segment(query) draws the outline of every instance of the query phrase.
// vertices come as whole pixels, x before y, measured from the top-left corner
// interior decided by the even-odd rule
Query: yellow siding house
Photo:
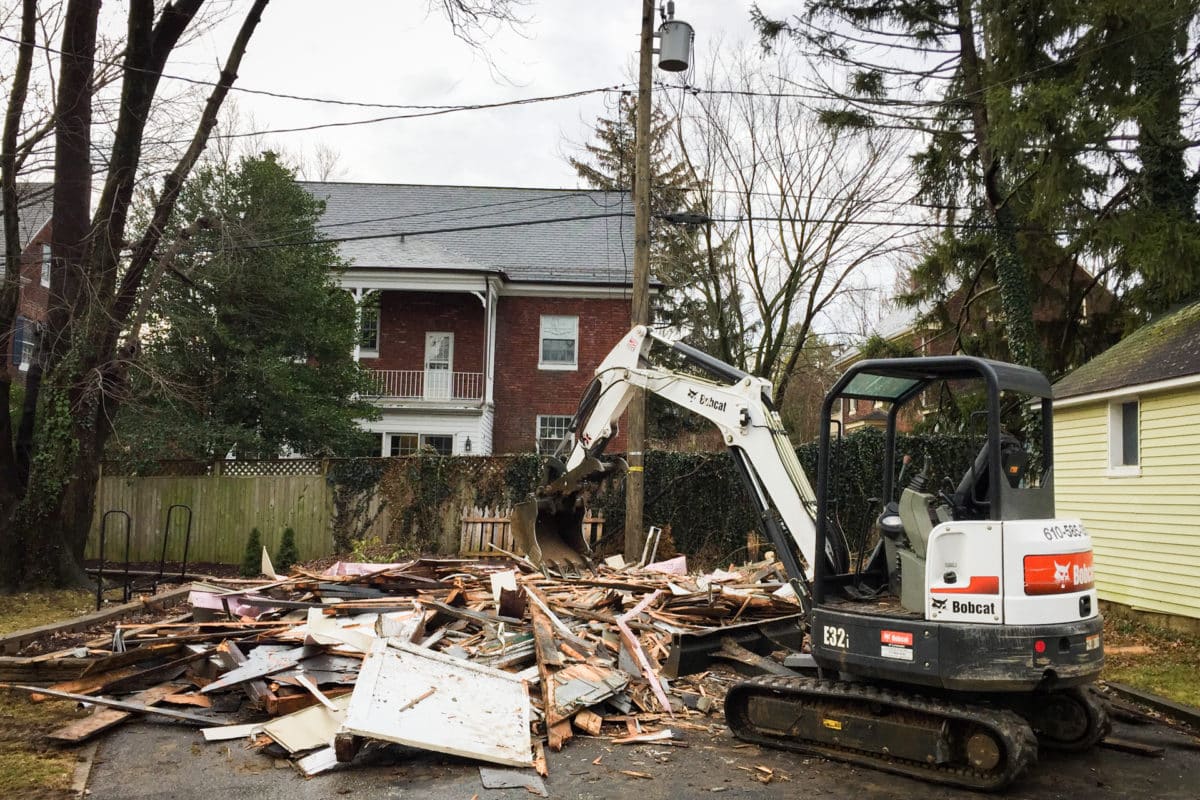
[[[1059,516],[1079,516],[1093,536],[1098,589],[1101,599],[1142,611],[1168,615],[1189,628],[1200,621],[1200,308],[1200,301],[1153,321],[1055,384],[1054,425],[1056,509]]]

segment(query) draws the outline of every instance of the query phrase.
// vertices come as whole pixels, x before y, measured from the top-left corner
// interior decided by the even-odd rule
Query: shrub
[[[277,573],[283,575],[287,573],[293,565],[299,561],[299,555],[295,540],[295,531],[288,526],[283,532],[273,565]]]
[[[253,528],[248,538],[239,574],[244,577],[258,577],[261,573],[262,559],[261,554],[263,548],[261,534],[257,528]]]

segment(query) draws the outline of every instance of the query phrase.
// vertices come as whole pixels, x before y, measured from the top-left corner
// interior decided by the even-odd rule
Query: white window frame
[[[22,372],[27,372],[31,367],[35,342],[33,338],[34,332],[34,324],[32,320],[24,317],[18,316],[14,322],[13,333],[14,337],[19,327],[21,334],[21,359],[17,369]]]
[[[381,302],[373,298],[369,299],[365,294],[359,307],[359,323],[358,330],[360,358],[378,358],[380,350],[381,330]],[[373,312],[375,321],[375,347],[369,348],[362,344],[362,333],[363,323],[366,319],[364,315]]]
[[[1135,477],[1141,475],[1141,466],[1143,458],[1142,445],[1141,405],[1139,396],[1124,396],[1110,401],[1107,408],[1107,463],[1106,474],[1110,477]],[[1123,407],[1129,403],[1137,403],[1137,464],[1124,464],[1124,424]]]
[[[49,288],[51,284],[51,276],[52,252],[51,245],[47,243],[42,243],[42,254],[40,282],[42,287]]]
[[[573,417],[569,414],[538,414],[535,420],[535,451],[546,456],[554,451],[552,449],[543,453],[542,448],[542,441],[549,437],[542,436],[543,424],[543,420],[548,420],[552,419],[563,420],[565,424],[565,428],[562,435],[568,436],[570,444],[574,445],[574,433],[569,431],[569,426]],[[556,447],[562,436],[557,436],[553,441]]]
[[[543,370],[551,370],[574,371],[578,370],[579,356],[579,319],[577,315],[545,314],[540,316],[538,347],[538,369]],[[543,360],[544,348],[544,342],[546,338],[546,325],[548,320],[570,320],[573,326],[574,346],[574,358],[572,362],[547,362]]]

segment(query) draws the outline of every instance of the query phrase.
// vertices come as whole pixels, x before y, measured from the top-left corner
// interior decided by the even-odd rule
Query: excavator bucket
[[[605,479],[624,472],[627,466],[620,458],[605,463],[594,457],[587,457],[579,466],[540,487],[525,501],[515,506],[510,520],[516,548],[541,570],[552,569],[559,572],[577,572],[583,568],[590,568],[590,548],[583,536],[582,525],[588,499],[592,491]]]

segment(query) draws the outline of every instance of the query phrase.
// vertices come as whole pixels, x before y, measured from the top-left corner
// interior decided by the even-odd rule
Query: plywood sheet
[[[529,698],[523,683],[514,675],[440,654],[406,643],[394,643],[376,642],[365,660],[346,715],[342,730],[357,735],[509,766],[528,766],[532,765]]]

